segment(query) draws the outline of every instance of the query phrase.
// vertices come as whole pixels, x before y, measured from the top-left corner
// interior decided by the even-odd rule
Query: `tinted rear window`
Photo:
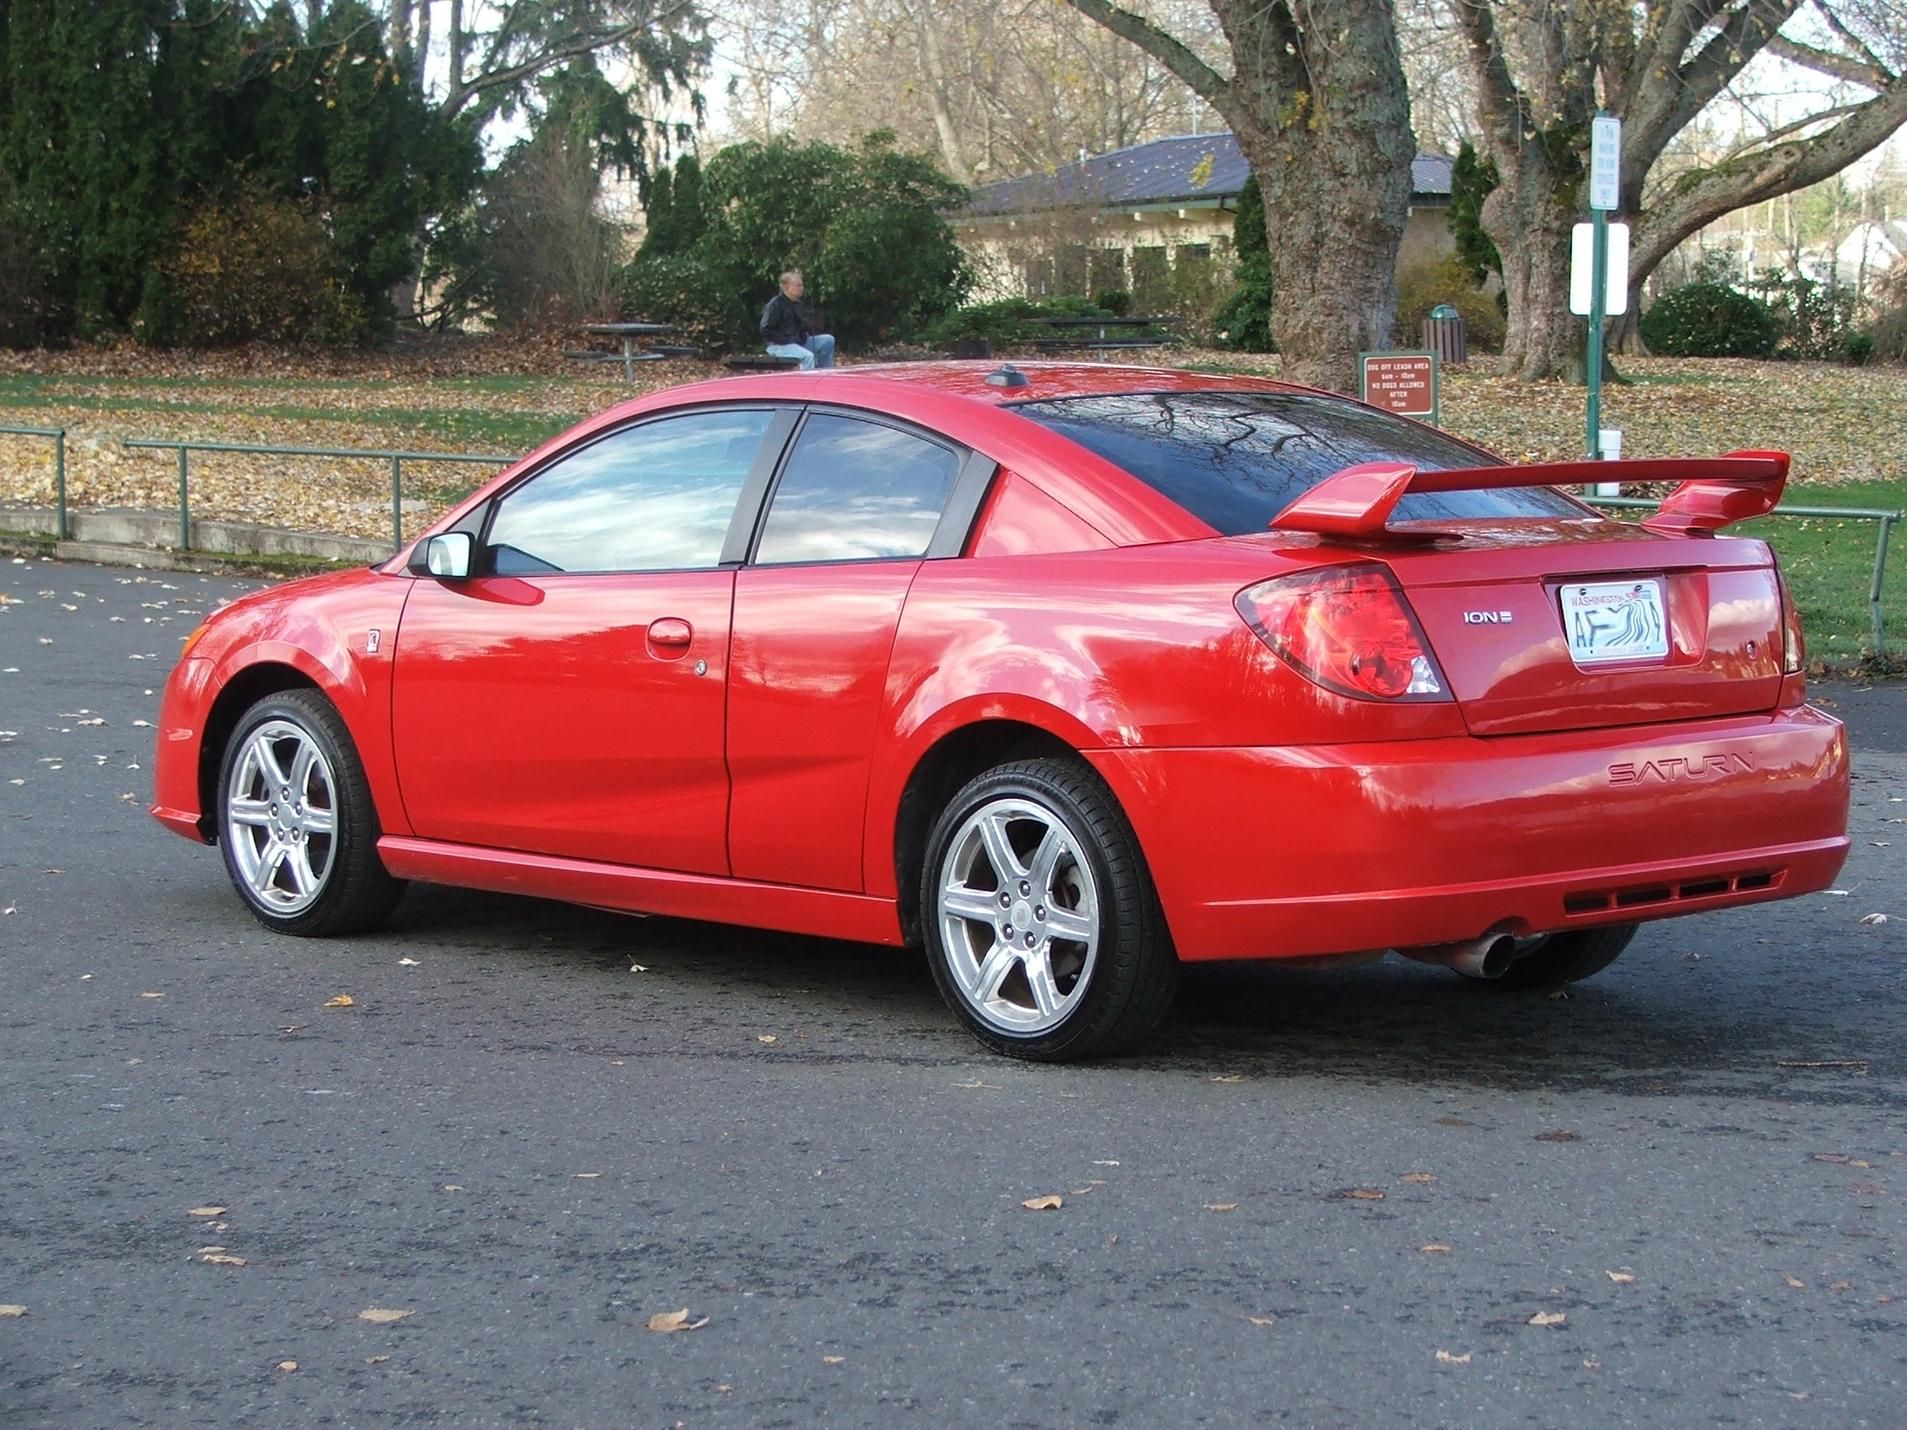
[[[1396,459],[1430,470],[1488,465],[1491,460],[1431,429],[1337,399],[1312,394],[1207,391],[1099,396],[1017,404],[1011,409],[1059,432],[1140,479],[1223,533],[1235,536],[1264,530],[1279,511],[1331,474],[1358,463]],[[1396,508],[1399,520],[1520,517],[1583,516],[1582,509],[1549,488],[1514,488],[1486,491],[1408,494]]]

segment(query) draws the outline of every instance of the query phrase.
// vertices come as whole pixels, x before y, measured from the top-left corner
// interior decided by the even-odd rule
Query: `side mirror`
[[[473,546],[473,536],[464,532],[451,532],[433,536],[428,539],[423,550],[423,570],[431,576],[446,580],[464,580],[470,576]]]

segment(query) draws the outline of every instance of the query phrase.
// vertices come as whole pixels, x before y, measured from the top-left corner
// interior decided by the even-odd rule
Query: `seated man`
[[[763,309],[759,326],[768,353],[773,356],[798,360],[802,370],[833,367],[835,340],[830,333],[811,331],[812,316],[800,301],[804,290],[803,275],[796,269],[780,274],[780,290]]]

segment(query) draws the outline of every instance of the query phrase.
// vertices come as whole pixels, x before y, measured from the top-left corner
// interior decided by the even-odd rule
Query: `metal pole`
[[[191,549],[188,485],[189,449],[182,445],[178,450],[179,533],[179,549],[183,551]]]
[[[1879,521],[1880,529],[1870,590],[1870,602],[1874,651],[1876,657],[1885,656],[1882,598],[1885,565],[1891,529],[1896,517],[1890,514],[1882,516]]]
[[[1603,331],[1607,280],[1608,246],[1607,213],[1599,208],[1592,208],[1593,249],[1587,357],[1587,453],[1592,460],[1601,458],[1600,432],[1603,361]]]
[[[65,429],[56,430],[55,439],[56,532],[56,539],[60,541],[68,540],[70,536],[68,514],[65,457]]]
[[[393,453],[390,460],[391,476],[392,524],[394,551],[403,547],[401,455]]]

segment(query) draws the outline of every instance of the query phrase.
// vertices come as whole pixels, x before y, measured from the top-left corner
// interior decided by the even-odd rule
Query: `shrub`
[[[1131,315],[1133,304],[1133,296],[1130,290],[1122,287],[1115,287],[1096,290],[1091,300],[1095,306],[1113,315],[1123,317]]]
[[[1233,291],[1212,311],[1211,324],[1215,340],[1222,346],[1237,351],[1272,353],[1276,347],[1270,331],[1273,279],[1261,190],[1255,175],[1248,178],[1239,195],[1234,219],[1235,285]]]
[[[1780,334],[1774,314],[1766,303],[1721,283],[1705,281],[1685,285],[1661,296],[1641,317],[1640,332],[1651,351],[1659,355],[1697,357],[1767,357],[1773,353]]]
[[[1784,270],[1771,267],[1746,286],[1772,310],[1778,331],[1777,355],[1804,360],[1836,360],[1844,357],[1848,339],[1855,331],[1857,293],[1851,287],[1835,283],[1824,283]]]
[[[1482,289],[1472,277],[1472,267],[1462,254],[1453,252],[1436,259],[1411,263],[1398,278],[1397,336],[1402,346],[1413,347],[1421,341],[1422,323],[1435,306],[1446,303],[1455,307],[1464,319],[1468,346],[1482,352],[1501,351],[1507,323],[1496,297]]]
[[[740,334],[751,332],[756,317],[730,283],[695,257],[682,255],[639,258],[623,271],[621,294],[624,313],[640,320],[674,323],[678,336],[705,347],[724,348]]]
[[[361,301],[345,288],[320,219],[303,204],[274,196],[248,183],[228,199],[207,202],[186,220],[176,251],[160,266],[177,304],[178,337],[190,345],[208,347],[260,341],[360,342],[372,328]]]
[[[920,337],[927,345],[944,349],[964,339],[985,339],[997,346],[1010,347],[1028,341],[1028,320],[1044,317],[1109,317],[1118,315],[1080,296],[1056,296],[1039,299],[1018,297],[961,307],[925,328]]]
[[[1888,363],[1907,363],[1907,263],[1896,267],[1883,282],[1877,296],[1879,311],[1872,325],[1867,331],[1872,343],[1871,361]]]

